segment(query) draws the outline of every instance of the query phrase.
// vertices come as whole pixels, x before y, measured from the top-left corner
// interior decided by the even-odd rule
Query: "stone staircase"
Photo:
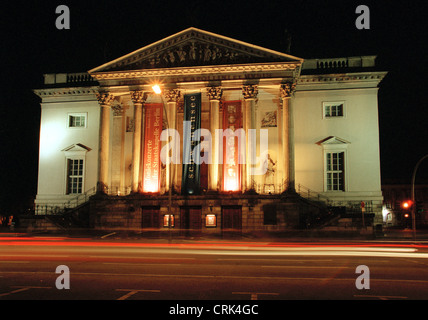
[[[89,227],[89,201],[88,201],[73,208],[66,208],[62,213],[42,215],[20,216],[20,228],[24,229],[28,232],[66,232],[78,229],[84,229]]]
[[[324,195],[309,189],[299,184],[296,191],[300,198],[300,202],[305,204],[310,207],[318,208],[319,211],[311,215],[307,215],[303,214],[303,218],[307,219],[309,224],[308,228],[322,229],[327,230],[341,230],[360,229],[363,225],[361,209],[359,207],[360,203],[350,201],[338,204],[333,201]],[[372,226],[374,215],[371,211],[364,213],[364,227]]]

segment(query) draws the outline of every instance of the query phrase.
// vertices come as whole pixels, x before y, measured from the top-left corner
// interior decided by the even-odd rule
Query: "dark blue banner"
[[[199,155],[193,155],[194,147],[200,143],[200,131],[198,130],[201,126],[201,93],[197,93],[193,94],[188,94],[184,96],[184,112],[183,135],[183,159],[182,184],[181,193],[184,195],[200,194],[200,165],[195,163],[195,156],[201,156]]]

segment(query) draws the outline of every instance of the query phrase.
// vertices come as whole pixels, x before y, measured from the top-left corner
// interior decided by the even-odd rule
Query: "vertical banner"
[[[196,93],[194,94],[188,94],[184,96],[184,112],[183,135],[183,154],[182,189],[181,193],[185,195],[192,194],[199,194],[200,188],[200,164],[196,164],[194,161],[194,156],[200,156],[198,155],[193,155],[194,147],[200,143],[200,132],[196,130],[201,128],[201,93]]]
[[[239,149],[242,144],[239,140],[238,135],[232,134],[225,134],[225,137],[223,141],[223,182],[222,180],[223,191],[239,191],[241,188],[241,170],[239,160]],[[241,101],[226,101],[223,105],[223,129],[225,133],[228,128],[228,131],[235,133],[237,129],[242,129],[242,120]]]
[[[162,124],[163,104],[159,103],[154,104],[144,104],[145,112],[145,121],[144,144],[143,181],[143,192],[156,193],[160,191],[160,154],[161,144],[160,137],[162,130]]]

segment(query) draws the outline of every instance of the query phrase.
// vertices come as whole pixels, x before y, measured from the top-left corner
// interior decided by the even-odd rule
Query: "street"
[[[2,236],[0,240],[0,300],[199,300],[347,300],[401,300],[428,299],[428,244],[335,241],[325,242],[287,242],[203,241],[182,241],[169,243],[165,241],[86,239],[72,239],[64,237],[28,237]],[[357,266],[366,266],[368,273],[356,272]],[[58,266],[65,266],[69,273],[56,272]],[[69,288],[58,288],[56,284],[68,282]],[[356,282],[365,284],[365,288],[357,288]]]

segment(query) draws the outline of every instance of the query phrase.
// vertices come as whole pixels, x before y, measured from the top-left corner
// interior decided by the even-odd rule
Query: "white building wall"
[[[66,179],[67,171],[67,164],[66,157],[73,154],[64,152],[65,149],[76,144],[80,144],[88,148],[88,152],[82,151],[78,152],[79,147],[73,149],[75,154],[84,155],[84,179],[83,192],[90,190],[96,186],[98,173],[98,153],[99,131],[99,105],[94,95],[78,98],[72,97],[66,100],[62,97],[48,98],[43,98],[41,105],[41,121],[40,132],[38,188],[36,200],[36,204],[61,204],[75,197],[73,194],[67,195]],[[83,128],[70,128],[68,125],[68,118],[71,113],[79,113],[86,114],[86,126]]]
[[[296,186],[300,184],[314,191],[323,193],[330,198],[335,199],[360,200],[381,199],[379,143],[378,120],[377,88],[371,88],[332,90],[316,90],[306,91],[297,87],[294,100],[295,120],[295,152]],[[329,192],[325,191],[324,164],[324,153],[323,146],[317,143],[331,136],[350,142],[336,147],[345,149],[345,192]],[[343,101],[345,105],[344,117],[324,118],[323,113],[323,102],[334,102]]]

